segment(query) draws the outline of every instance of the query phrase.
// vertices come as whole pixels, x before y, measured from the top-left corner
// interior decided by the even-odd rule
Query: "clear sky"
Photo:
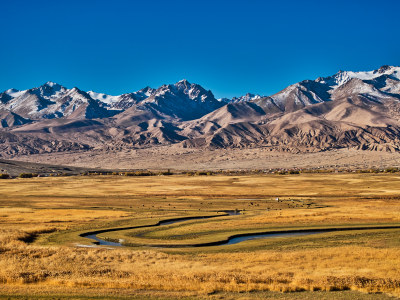
[[[400,25],[399,20],[400,0],[382,0],[378,1],[362,0],[308,1],[270,0],[70,0],[66,1],[44,0],[0,0],[0,91],[12,88],[25,89],[41,85],[47,81],[54,81],[70,88],[76,86],[83,90],[91,90],[116,95],[137,90],[146,86],[157,87],[165,83],[174,83],[184,78],[212,90],[217,97],[239,96],[248,92],[270,95],[298,81],[331,75],[340,70],[373,70],[385,64],[400,65]]]

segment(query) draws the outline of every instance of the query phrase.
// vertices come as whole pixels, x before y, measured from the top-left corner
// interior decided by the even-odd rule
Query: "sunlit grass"
[[[141,246],[134,248],[80,248],[77,244],[91,245],[91,240],[79,237],[79,233],[102,228],[116,228],[154,224],[161,220],[178,217],[221,214],[221,210],[242,210],[242,215],[190,221],[161,227],[111,232],[102,234],[117,239],[121,238],[138,244],[189,243],[219,240],[238,233],[283,229],[314,228],[400,224],[400,176],[393,174],[303,174],[288,176],[273,175],[263,176],[216,176],[194,177],[182,176],[136,177],[111,176],[40,178],[8,180],[0,181],[0,282],[2,286],[0,294],[28,292],[32,290],[62,293],[73,291],[84,294],[95,288],[109,295],[116,291],[123,295],[129,291],[136,291],[146,297],[161,295],[172,299],[180,296],[207,295],[213,294],[234,297],[239,292],[256,294],[269,292],[351,290],[374,293],[380,292],[400,296],[400,246],[399,229],[345,232],[334,232],[294,238],[281,238],[250,241],[234,245],[201,248],[165,249],[151,249]]]

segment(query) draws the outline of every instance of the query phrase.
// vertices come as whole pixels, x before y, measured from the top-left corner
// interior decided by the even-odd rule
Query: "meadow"
[[[383,226],[400,226],[400,174],[323,174],[317,174],[279,175],[186,176],[182,175],[142,177],[112,176],[83,176],[11,179],[0,180],[0,299],[28,298],[41,299],[67,298],[86,299],[174,299],[178,298],[225,299],[364,299],[400,297],[400,229],[378,229],[321,233],[313,235],[252,240],[233,245],[202,247],[163,248],[159,246],[171,244],[192,244],[217,241],[239,233],[259,232],[294,229]],[[164,226],[112,231],[98,235],[104,239],[123,240],[124,247],[96,246],[93,241],[79,235],[95,230],[151,225],[174,217],[218,216],[214,218],[192,220]],[[225,211],[240,211],[240,215],[222,216]]]

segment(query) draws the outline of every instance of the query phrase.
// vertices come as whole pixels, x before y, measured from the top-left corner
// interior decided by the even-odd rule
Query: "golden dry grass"
[[[295,228],[368,224],[400,224],[400,176],[392,174],[303,174],[290,176],[234,176],[188,177],[182,176],[130,178],[114,176],[104,177],[76,177],[21,179],[0,181],[0,283],[7,287],[7,291],[26,289],[27,294],[32,287],[68,292],[78,288],[83,292],[97,287],[106,293],[113,291],[146,291],[155,295],[173,293],[174,297],[189,295],[229,292],[343,290],[355,290],[365,292],[380,292],[400,296],[400,249],[399,230],[335,233],[289,239],[257,240],[227,247],[223,246],[200,249],[134,249],[79,248],[75,243],[90,243],[86,240],[78,237],[78,233],[95,228],[152,224],[161,219],[191,215],[215,214],[219,210],[238,209],[245,210],[243,215],[239,216],[193,221],[142,231],[142,235],[137,237],[139,230],[114,232],[115,237],[131,235],[132,240],[176,242],[211,240],[234,233],[279,228]],[[35,236],[39,236],[35,244],[25,243]],[[274,201],[275,197],[280,197],[280,202]]]

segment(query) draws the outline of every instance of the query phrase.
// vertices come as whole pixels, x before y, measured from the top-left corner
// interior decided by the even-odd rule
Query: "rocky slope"
[[[367,150],[400,151],[400,67],[383,66],[377,70],[366,72],[339,72],[329,77],[306,80],[290,86],[275,95],[265,97],[249,94],[231,99],[216,99],[212,93],[199,85],[184,80],[155,89],[147,87],[136,92],[116,96],[112,96],[91,91],[85,92],[77,88],[68,89],[58,84],[49,82],[37,88],[21,91],[10,89],[0,94],[0,153],[2,157],[14,157],[22,154],[90,151],[96,149],[119,151],[125,149],[174,144],[188,148],[222,148],[263,147],[280,151],[299,152],[311,152],[342,148],[353,148]]]

